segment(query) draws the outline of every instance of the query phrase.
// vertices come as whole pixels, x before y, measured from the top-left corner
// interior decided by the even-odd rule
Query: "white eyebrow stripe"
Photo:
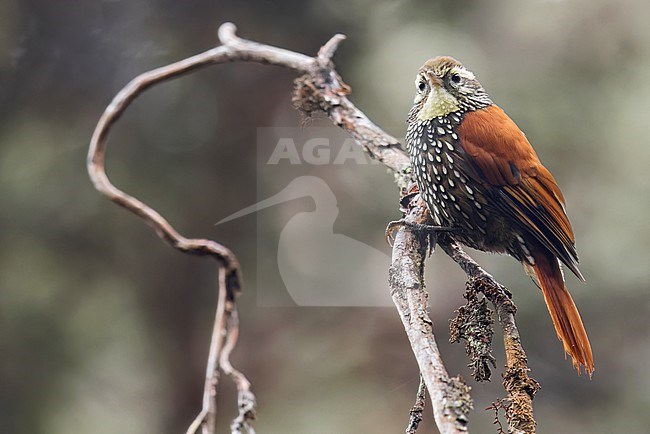
[[[457,73],[461,76],[467,79],[473,80],[475,78],[474,74],[470,71],[464,68],[460,67],[456,67],[452,69],[452,73]]]

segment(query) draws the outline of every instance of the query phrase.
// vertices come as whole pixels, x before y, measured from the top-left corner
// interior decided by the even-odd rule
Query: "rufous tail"
[[[594,368],[593,356],[589,340],[579,313],[570,294],[566,288],[558,260],[550,253],[539,253],[534,255],[535,263],[533,267],[540,285],[558,337],[563,343],[565,352],[571,356],[573,364],[580,375],[582,366],[591,378]]]

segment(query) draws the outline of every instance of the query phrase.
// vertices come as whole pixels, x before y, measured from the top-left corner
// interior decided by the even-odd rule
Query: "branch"
[[[217,395],[219,375],[218,362],[222,353],[223,355],[224,338],[226,335],[228,316],[232,314],[233,303],[227,303],[228,295],[226,287],[224,267],[219,267],[219,274],[218,279],[219,289],[217,307],[211,342],[206,370],[206,377],[204,385],[203,402],[203,406],[202,410],[187,430],[186,434],[194,434],[202,427],[203,434],[210,434],[216,428],[217,406]],[[231,333],[227,336],[232,336],[232,332],[237,333],[238,326],[235,325],[230,329]]]
[[[423,412],[426,404],[426,385],[422,376],[420,376],[419,387],[416,396],[416,400],[413,406],[410,411],[409,422],[405,431],[406,434],[415,434],[417,430],[422,419]]]
[[[457,243],[444,238],[438,241],[441,247],[465,272],[469,276],[468,287],[468,293],[482,293],[494,305],[503,334],[507,368],[503,376],[503,383],[508,395],[507,399],[508,403],[506,414],[508,422],[508,432],[518,434],[535,434],[535,424],[532,402],[535,394],[540,387],[536,381],[528,376],[529,371],[526,354],[523,348],[515,320],[516,307],[512,301],[510,292],[484,270],[468,255],[460,247]]]
[[[469,389],[460,378],[452,379],[446,371],[435,340],[432,322],[428,314],[428,296],[425,290],[423,271],[427,247],[427,241],[404,225],[397,232],[393,246],[392,263],[389,273],[389,280],[393,301],[397,307],[410,343],[418,363],[420,371],[430,395],[435,420],[441,434],[463,433],[467,431],[468,414],[472,407]],[[407,224],[426,224],[428,217],[426,207],[419,199],[411,201],[410,208],[404,220]]]
[[[252,430],[248,422],[253,417],[255,400],[247,379],[230,364],[228,357],[235,344],[238,329],[236,299],[241,287],[240,267],[236,257],[228,248],[214,241],[205,239],[190,239],[183,236],[158,212],[139,200],[116,187],[108,178],[105,168],[105,157],[109,132],[130,104],[146,90],[157,84],[179,77],[210,65],[238,61],[277,65],[304,74],[297,89],[309,93],[302,100],[304,112],[308,99],[313,104],[310,109],[325,111],[333,121],[363,143],[365,151],[401,175],[408,167],[408,159],[399,148],[399,142],[379,129],[345,97],[349,90],[333,69],[331,58],[344,36],[336,35],[323,46],[315,58],[283,49],[242,39],[235,35],[236,27],[231,23],[224,23],[217,33],[222,45],[180,61],[143,73],[131,81],[117,94],[101,116],[93,134],[88,151],[87,170],[96,189],[112,201],[133,213],[154,229],[160,238],[175,249],[188,254],[214,257],[225,274],[225,284],[219,284],[219,304],[214,327],[207,367],[202,410],[186,432],[193,433],[203,426],[203,433],[213,433],[216,421],[216,398],[218,390],[220,369],[232,377],[238,388],[239,415],[233,422],[232,432],[243,429]]]
[[[337,125],[349,133],[367,153],[393,171],[397,184],[404,189],[411,183],[409,160],[397,139],[382,130],[347,99],[350,89],[336,71],[331,59],[344,36],[335,34],[313,57],[239,38],[232,23],[224,23],[218,31],[220,46],[172,64],[142,74],[131,81],[116,95],[99,120],[90,143],[87,166],[91,180],[99,192],[142,219],[169,245],[182,252],[199,256],[209,256],[217,260],[219,265],[219,298],[207,366],[202,410],[186,432],[195,433],[201,427],[204,434],[214,434],[217,416],[217,397],[220,370],[233,379],[237,387],[239,413],[231,425],[231,433],[254,433],[250,422],[254,418],[255,400],[247,378],[232,366],[229,357],[237,341],[238,323],[236,299],[241,289],[240,267],[236,257],[229,249],[212,240],[185,238],[158,212],[114,186],[106,174],[104,165],[108,134],[127,107],[143,92],[153,86],[210,65],[239,61],[276,65],[293,70],[302,75],[295,82],[293,104],[308,116],[322,111]],[[426,242],[405,226],[397,232],[391,268],[391,294],[400,314],[431,399],[434,416],[442,434],[467,431],[467,414],[471,406],[468,387],[458,378],[450,378],[443,365],[434,338],[432,324],[427,312],[427,296],[424,290],[423,271]],[[508,370],[504,376],[504,383],[510,399],[512,432],[534,432],[531,401],[538,384],[527,377],[526,361],[514,320],[514,307],[505,289],[497,283],[454,243],[446,243],[442,247],[470,276],[470,280],[497,308],[508,356]],[[418,199],[415,206],[410,206],[407,221],[427,223],[429,213]]]

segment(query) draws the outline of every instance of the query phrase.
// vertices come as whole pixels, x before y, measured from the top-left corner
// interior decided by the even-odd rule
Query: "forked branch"
[[[104,164],[109,131],[128,107],[141,93],[153,86],[210,65],[233,62],[251,62],[274,65],[294,70],[301,75],[295,82],[293,101],[297,109],[308,115],[322,111],[338,126],[347,131],[368,154],[394,172],[398,185],[404,189],[411,181],[408,157],[397,140],[370,121],[365,114],[354,106],[347,97],[351,91],[336,71],[331,59],[344,36],[335,34],[313,57],[239,38],[232,23],[224,23],[218,31],[220,46],[172,64],[142,74],[134,79],[117,94],[101,116],[91,140],[87,163],[88,172],[96,190],[136,215],[153,228],[160,238],[177,250],[194,255],[212,257],[218,261],[218,303],[207,366],[202,410],[188,429],[188,433],[202,432],[208,434],[215,433],[217,416],[217,397],[220,371],[232,378],[237,386],[239,413],[231,425],[231,433],[253,433],[252,421],[255,414],[255,399],[247,378],[231,365],[230,356],[238,337],[238,319],[236,299],[241,289],[240,267],[236,257],[229,249],[215,241],[182,237],[162,215],[144,203],[114,186],[107,176]],[[436,345],[423,282],[423,272],[426,242],[408,228],[404,227],[398,231],[394,248],[390,282],[392,295],[403,322],[431,399],[433,413],[441,433],[466,432],[471,401],[468,388],[461,379],[448,377]],[[495,304],[504,333],[508,363],[505,383],[512,406],[530,407],[529,418],[521,423],[513,422],[511,432],[533,432],[515,430],[519,427],[534,427],[530,402],[536,388],[531,381],[529,390],[523,390],[518,382],[508,378],[527,378],[526,361],[514,321],[514,306],[504,290],[455,244],[446,242],[442,247],[474,280],[483,284],[478,289]],[[428,222],[427,210],[416,196],[412,196],[413,204],[408,204],[408,219],[421,223]],[[424,397],[423,385],[418,395],[419,403]],[[409,423],[410,428],[414,433],[418,423]]]

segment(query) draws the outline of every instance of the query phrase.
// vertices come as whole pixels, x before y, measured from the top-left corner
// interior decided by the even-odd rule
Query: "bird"
[[[407,119],[406,145],[414,177],[420,194],[437,226],[454,230],[448,235],[462,244],[482,251],[507,254],[521,262],[526,272],[537,280],[557,334],[579,374],[583,369],[591,376],[595,369],[591,346],[579,312],[565,284],[561,263],[573,272],[581,281],[585,280],[579,269],[574,233],[566,212],[564,197],[551,173],[542,163],[526,136],[509,116],[495,104],[472,72],[451,56],[439,56],[426,61],[417,73],[415,98]]]

